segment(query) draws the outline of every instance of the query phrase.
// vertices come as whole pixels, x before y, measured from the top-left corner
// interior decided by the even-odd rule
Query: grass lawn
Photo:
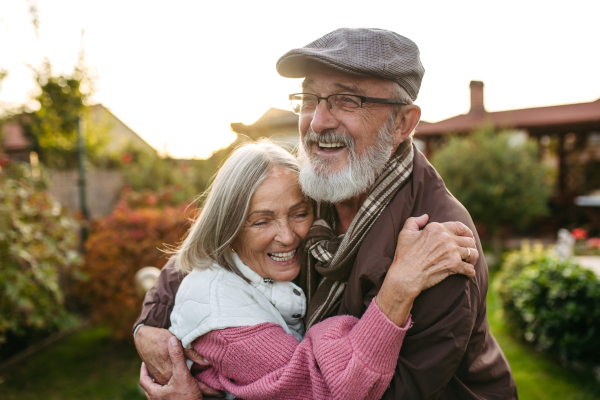
[[[0,373],[0,397],[4,400],[27,400],[31,399],[66,400],[76,399],[97,400],[141,400],[146,398],[138,392],[137,383],[139,374],[140,362],[133,345],[117,343],[112,340],[107,331],[101,328],[91,328],[71,336],[31,357],[19,365]],[[512,337],[501,319],[499,299],[492,290],[488,296],[488,311],[491,330],[500,344],[512,367],[520,397],[524,400],[575,400],[600,399],[600,385],[590,376],[562,368],[549,357],[539,354],[526,344]]]
[[[73,335],[31,357],[19,364],[1,372],[0,397],[4,400],[73,400],[77,399],[96,400],[146,400],[145,396],[138,391],[137,384],[141,362],[133,345],[114,342],[104,328],[91,328]]]

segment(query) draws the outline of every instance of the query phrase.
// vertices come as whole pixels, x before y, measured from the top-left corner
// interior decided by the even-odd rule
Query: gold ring
[[[467,248],[468,253],[467,256],[464,261],[467,262],[469,262],[471,254],[470,249],[471,248]]]

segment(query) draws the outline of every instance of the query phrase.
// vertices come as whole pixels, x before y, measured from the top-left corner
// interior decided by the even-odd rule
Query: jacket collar
[[[275,281],[267,282],[259,275],[242,261],[235,252],[232,256],[234,263],[242,275],[249,280],[251,285],[261,292],[274,306],[278,310],[285,321],[293,330],[303,330],[303,319],[306,313],[306,298],[303,290],[292,282],[283,282]]]

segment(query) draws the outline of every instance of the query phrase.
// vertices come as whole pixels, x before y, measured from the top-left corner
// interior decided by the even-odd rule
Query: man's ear
[[[421,110],[419,106],[415,105],[406,105],[400,110],[396,121],[394,133],[394,141],[396,145],[404,141],[413,131],[416,127],[420,119],[421,115]]]

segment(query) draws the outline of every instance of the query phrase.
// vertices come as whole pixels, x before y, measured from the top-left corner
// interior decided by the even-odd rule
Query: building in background
[[[90,123],[96,125],[105,127],[105,131],[108,138],[106,145],[103,151],[110,154],[119,154],[126,149],[133,147],[141,151],[152,152],[157,151],[151,146],[134,131],[124,123],[109,110],[101,104],[97,104],[89,107],[90,115]],[[26,135],[23,128],[23,119],[27,119],[27,114],[20,114],[7,119],[2,125],[1,135],[2,143],[0,147],[5,154],[15,161],[20,161],[29,162],[30,153],[32,144],[30,139]]]
[[[269,138],[275,142],[290,148],[296,147],[299,141],[298,124],[299,116],[291,111],[274,108],[270,108],[267,112],[260,117],[257,121],[250,125],[246,125],[242,123],[231,123],[231,130],[238,134],[238,141],[244,141],[244,136],[252,140],[256,140],[260,138]]]
[[[512,131],[517,141],[532,138],[539,142],[541,159],[556,169],[556,186],[553,198],[556,206],[561,207],[571,205],[576,197],[592,193],[600,189],[600,99],[593,102],[492,112],[485,111],[484,102],[484,83],[479,81],[472,81],[470,85],[471,97],[471,106],[468,113],[434,123],[420,122],[415,136],[425,143],[425,154],[429,157],[438,148],[444,144],[448,134],[467,134],[481,128],[492,127],[496,130],[505,130]]]
[[[468,113],[434,123],[423,121],[419,123],[415,137],[415,145],[429,157],[444,144],[449,134],[463,135],[485,127],[491,127],[496,130],[505,130],[512,131],[516,141],[534,138],[540,145],[542,161],[556,169],[556,186],[553,200],[558,207],[574,204],[576,197],[590,194],[600,190],[600,99],[593,102],[492,112],[486,111],[484,103],[484,83],[479,81],[472,81],[470,85],[471,95],[471,106]],[[279,143],[296,146],[299,140],[298,129],[298,115],[290,111],[271,108],[253,124],[231,123],[232,130],[253,140],[263,137],[270,138]],[[237,143],[246,139],[238,138]]]
[[[101,124],[107,126],[107,132],[109,139],[104,151],[108,153],[120,154],[131,146],[141,151],[156,153],[156,150],[132,129],[123,122],[108,109],[101,104],[97,104],[90,107],[91,118],[91,122],[95,124]]]
[[[106,154],[120,155],[124,152],[133,149],[144,152],[156,153],[156,150],[145,141],[134,131],[124,123],[109,110],[101,104],[97,104],[90,107],[90,123],[97,127],[101,126],[107,137],[106,144],[102,151]],[[86,174],[86,202],[91,217],[96,218],[105,216],[111,213],[125,184],[121,171],[110,169],[89,169]],[[23,130],[23,124],[27,118],[27,114],[19,114],[9,119],[2,124],[2,144],[0,148],[5,155],[16,161],[30,162],[32,143]],[[49,171],[50,185],[50,191],[53,195],[64,207],[73,212],[78,212],[80,208],[79,188],[78,183],[79,175],[77,170],[62,170],[60,171]],[[37,161],[37,155],[34,156]]]

